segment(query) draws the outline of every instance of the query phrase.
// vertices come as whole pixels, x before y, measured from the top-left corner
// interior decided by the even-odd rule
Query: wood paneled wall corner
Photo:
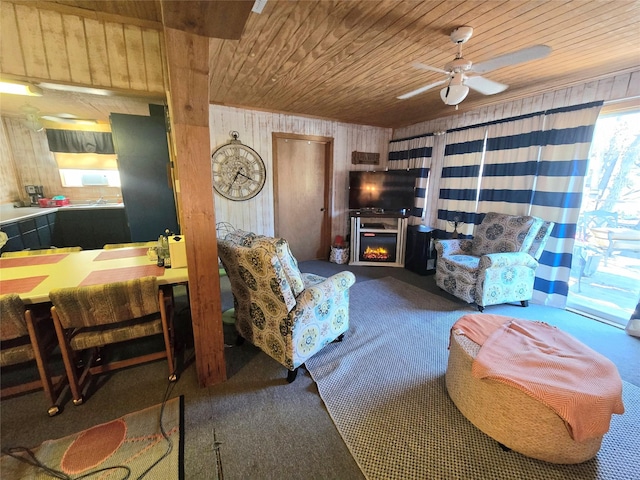
[[[10,145],[4,118],[0,120],[0,204],[10,203],[21,200],[23,195],[23,190],[20,185],[18,179],[14,157]]]
[[[288,133],[329,137],[334,139],[333,163],[331,228],[332,234],[345,236],[348,232],[348,172],[351,168],[351,151],[356,150],[380,153],[381,161],[380,169],[386,166],[392,130],[387,128],[351,124],[319,119],[215,105],[210,105],[209,109],[211,154],[218,147],[229,142],[229,132],[235,130],[239,132],[241,141],[255,150],[263,157],[267,170],[267,180],[261,193],[252,199],[242,202],[233,202],[215,194],[216,219],[220,222],[228,222],[237,228],[267,235],[274,235],[274,206],[272,142],[272,133]]]

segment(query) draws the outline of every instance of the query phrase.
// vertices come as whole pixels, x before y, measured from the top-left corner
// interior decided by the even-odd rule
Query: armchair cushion
[[[494,253],[515,252],[529,249],[535,237],[535,231],[533,235],[529,235],[537,218],[530,216],[517,216],[488,212],[482,221],[476,228],[472,244],[472,255],[479,256],[490,253]]]

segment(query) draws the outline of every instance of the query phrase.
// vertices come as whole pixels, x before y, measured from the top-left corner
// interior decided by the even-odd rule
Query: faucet
[[[96,200],[95,204],[98,205],[107,204],[107,200],[104,199],[104,196],[102,196],[97,200]]]

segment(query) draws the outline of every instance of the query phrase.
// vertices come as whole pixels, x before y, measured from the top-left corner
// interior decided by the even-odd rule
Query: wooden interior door
[[[298,261],[321,259],[328,259],[331,235],[329,214],[331,210],[330,199],[330,190],[332,170],[332,138],[273,133],[274,155],[275,229],[276,236],[284,238],[289,242],[291,250]]]

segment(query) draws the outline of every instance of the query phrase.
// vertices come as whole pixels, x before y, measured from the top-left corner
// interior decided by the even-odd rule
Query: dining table
[[[25,304],[36,304],[50,302],[49,293],[52,289],[84,286],[131,280],[147,276],[156,276],[159,285],[175,285],[188,283],[188,267],[168,268],[157,266],[155,258],[148,254],[148,247],[126,247],[108,250],[100,249],[66,253],[0,258],[0,294],[17,293]]]

